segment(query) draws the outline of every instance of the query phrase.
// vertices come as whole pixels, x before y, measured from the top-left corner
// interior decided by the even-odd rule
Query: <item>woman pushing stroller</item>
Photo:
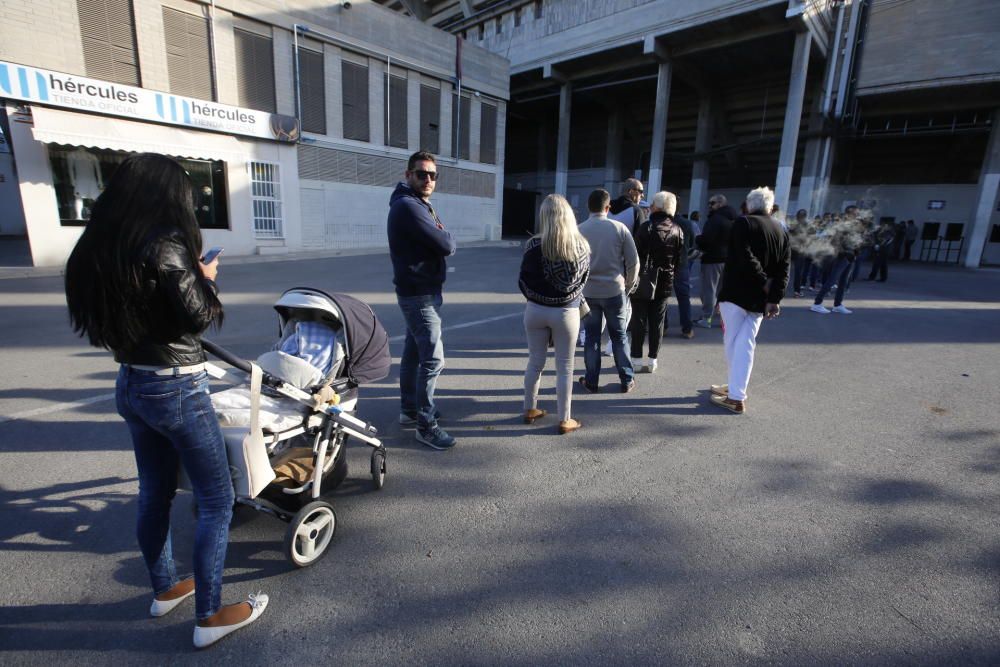
[[[211,325],[221,325],[223,311],[215,281],[218,259],[201,263],[202,242],[194,212],[194,185],[180,164],[161,155],[145,154],[129,157],[119,166],[95,204],[92,215],[68,261],[64,280],[72,327],[95,346],[111,350],[121,365],[116,383],[117,409],[130,429],[139,479],[137,537],[155,595],[149,613],[156,618],[168,613],[193,594],[197,620],[193,637],[195,646],[201,649],[259,618],[268,603],[266,594],[251,595],[248,602],[221,606],[221,587],[234,495],[224,439],[211,404],[201,334]],[[173,558],[170,531],[170,511],[181,465],[190,480],[199,512],[194,544],[193,578],[179,578]]]

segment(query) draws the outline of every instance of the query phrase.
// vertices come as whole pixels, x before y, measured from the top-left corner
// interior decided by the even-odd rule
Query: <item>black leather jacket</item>
[[[651,214],[649,220],[638,226],[635,238],[640,267],[644,267],[648,256],[652,266],[659,268],[655,298],[669,296],[673,283],[676,269],[686,258],[684,251],[684,236],[682,230],[667,213],[658,211]]]
[[[119,363],[155,366],[186,366],[204,362],[206,358],[199,336],[211,324],[213,312],[221,312],[215,284],[202,276],[195,260],[178,238],[167,235],[158,238],[147,245],[142,257],[143,287],[141,298],[145,313],[144,334],[134,349],[114,351],[115,358]]]

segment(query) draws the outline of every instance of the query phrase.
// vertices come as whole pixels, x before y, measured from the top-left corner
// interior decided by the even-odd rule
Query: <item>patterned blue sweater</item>
[[[519,288],[528,300],[543,306],[554,307],[565,307],[578,304],[581,295],[589,274],[590,256],[585,244],[578,243],[576,261],[561,261],[549,262],[542,253],[540,237],[533,237],[527,242],[521,265],[519,280]]]

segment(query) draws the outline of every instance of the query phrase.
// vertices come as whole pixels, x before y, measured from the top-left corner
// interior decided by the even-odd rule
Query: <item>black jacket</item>
[[[197,264],[179,238],[164,235],[149,243],[143,252],[142,267],[144,288],[140,298],[147,311],[145,319],[145,334],[132,350],[114,350],[115,359],[120,363],[155,366],[186,366],[204,362],[206,358],[199,335],[212,323],[213,314],[221,311],[215,283],[204,278]]]
[[[610,202],[610,207],[609,216],[625,224],[629,231],[634,235],[639,224],[643,221],[644,217],[641,209],[623,194]],[[632,216],[622,214],[631,208]]]
[[[718,302],[730,302],[750,312],[764,313],[766,303],[780,303],[788,283],[790,262],[790,246],[787,233],[777,221],[766,215],[752,215],[739,217],[732,226],[729,250],[724,269]]]
[[[518,284],[522,293],[530,301],[546,307],[565,307],[578,301],[581,295],[589,274],[590,251],[582,242],[576,246],[576,257],[574,261],[550,261],[543,256],[540,237],[533,237],[527,242],[521,265]]]
[[[722,263],[726,261],[729,245],[731,228],[739,213],[731,206],[724,205],[711,213],[703,228],[702,233],[696,240],[698,247],[703,253],[701,260],[702,264]]]
[[[645,266],[648,258],[651,265],[659,269],[656,287],[655,298],[668,297],[672,288],[675,270],[686,257],[684,250],[684,236],[682,230],[667,213],[658,211],[651,214],[649,220],[643,223],[637,228],[635,237],[640,269]]]
[[[412,296],[439,294],[446,279],[446,257],[456,253],[456,241],[445,228],[429,203],[420,198],[409,186],[400,181],[391,196],[387,225],[387,233],[397,295]]]

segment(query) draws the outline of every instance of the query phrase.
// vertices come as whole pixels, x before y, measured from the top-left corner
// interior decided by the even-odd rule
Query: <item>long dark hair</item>
[[[65,275],[65,288],[73,330],[82,336],[87,336],[92,345],[113,350],[126,350],[134,347],[146,332],[150,294],[144,292],[144,262],[147,248],[159,238],[170,236],[185,247],[191,260],[191,270],[197,272],[196,258],[201,256],[201,237],[194,212],[194,186],[186,171],[174,160],[158,154],[140,154],[129,157],[118,166],[105,189],[96,201],[90,218],[67,263]],[[216,302],[215,323],[221,323],[221,305]]]

